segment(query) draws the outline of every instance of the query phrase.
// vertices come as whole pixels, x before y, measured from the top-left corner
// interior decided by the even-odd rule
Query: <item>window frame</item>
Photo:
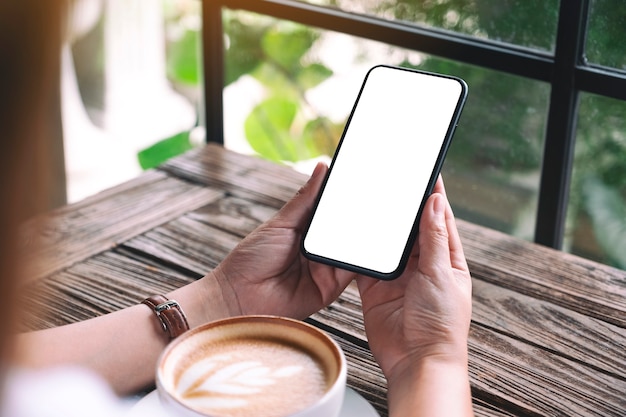
[[[579,92],[585,92],[626,101],[626,72],[587,64],[584,54],[590,0],[560,0],[555,49],[553,53],[468,36],[435,28],[427,28],[343,11],[293,0],[204,0],[202,9],[203,21],[203,50],[205,117],[207,141],[223,144],[223,112],[224,54],[222,12],[223,8],[249,11],[322,29],[343,33],[498,71],[548,83],[550,87],[550,95],[543,154],[534,239],[537,243],[558,249],[562,249],[572,172],[578,110]]]

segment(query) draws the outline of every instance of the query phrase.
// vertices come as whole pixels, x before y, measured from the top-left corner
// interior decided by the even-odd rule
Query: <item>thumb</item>
[[[435,193],[430,196],[425,207],[420,221],[419,244],[419,258],[418,269],[432,280],[436,280],[437,277],[447,275],[451,267],[449,240],[449,236],[445,219],[446,202],[444,196],[438,193]]]
[[[300,189],[281,209],[275,217],[273,221],[280,222],[282,227],[298,227],[306,219],[310,216],[317,196],[324,180],[328,168],[325,163],[319,162],[316,166],[310,178]]]

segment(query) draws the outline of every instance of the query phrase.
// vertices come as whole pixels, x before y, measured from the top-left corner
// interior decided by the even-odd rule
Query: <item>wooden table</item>
[[[24,247],[32,269],[27,282],[27,302],[39,311],[25,319],[26,328],[43,328],[82,320],[135,304],[148,294],[165,292],[199,278],[212,268],[247,234],[278,210],[307,179],[287,167],[227,151],[216,145],[207,145],[175,159],[131,181],[51,213],[52,223],[43,229],[34,222],[25,226]],[[459,220],[458,224],[473,277],[474,289],[473,318],[469,343],[472,391],[476,416],[626,416],[626,272],[516,239],[504,234]],[[334,335],[344,349],[349,362],[349,385],[371,402],[383,417],[387,415],[385,381],[367,346],[360,309],[360,297],[352,284],[337,301],[308,320]],[[41,235],[49,245],[43,249],[31,246],[33,233]]]

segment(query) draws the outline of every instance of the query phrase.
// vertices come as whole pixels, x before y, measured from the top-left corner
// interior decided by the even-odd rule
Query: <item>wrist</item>
[[[397,381],[404,381],[412,379],[415,375],[423,374],[426,371],[431,371],[437,369],[468,373],[468,359],[467,350],[458,352],[434,353],[424,354],[422,353],[410,355],[397,363],[394,366],[386,377],[390,386],[394,385]]]
[[[176,300],[184,310],[190,329],[208,322],[237,315],[237,311],[229,297],[225,292],[212,271],[202,278],[185,286],[168,293],[166,297]]]
[[[409,359],[393,369],[397,371],[388,377],[388,399],[390,416],[427,416],[431,417],[442,416],[472,416],[472,404],[467,355],[456,357],[430,355]],[[455,398],[451,402],[450,398]]]
[[[457,366],[467,368],[468,358],[467,338],[455,342],[443,343],[439,343],[426,346],[423,345],[418,348],[414,348],[411,352],[407,353],[390,368],[384,371],[388,380],[393,379],[398,375],[400,375],[405,371],[409,371],[415,368],[419,369],[421,367],[438,365],[443,366]]]

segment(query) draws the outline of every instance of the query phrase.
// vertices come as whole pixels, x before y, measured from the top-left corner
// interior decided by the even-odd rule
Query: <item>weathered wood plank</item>
[[[481,326],[552,352],[569,359],[583,363],[587,366],[608,374],[615,374],[618,369],[626,370],[626,329],[545,301],[523,295],[474,278],[473,283],[473,321]]]
[[[167,292],[193,281],[198,277],[185,275],[161,265],[156,265],[148,259],[133,259],[126,254],[121,254],[114,251],[108,251],[71,266],[42,280],[32,282],[24,287],[25,291],[22,295],[22,301],[28,314],[23,321],[23,328],[31,330],[40,329],[62,325],[84,320],[121,309],[137,303],[150,294]]]
[[[218,145],[210,144],[205,148],[193,150],[169,161],[158,168],[173,175],[191,181],[210,186],[216,186],[234,195],[249,198],[253,196],[256,201],[279,209],[305,183],[307,176],[297,172],[289,167],[277,164],[255,157],[247,156],[228,151]]]
[[[240,241],[241,237],[209,225],[194,220],[188,217],[184,216],[163,226],[157,227],[124,243],[124,247],[129,248],[159,259],[166,264],[174,265],[202,276],[215,267]]]
[[[615,375],[626,367],[626,329],[571,311],[548,302],[525,296],[489,283],[474,279],[472,320],[475,325],[490,329],[507,336],[573,361],[579,361],[589,367],[605,374]],[[353,283],[335,303],[313,316],[316,320],[355,338],[365,341],[365,329],[363,325],[359,295],[356,287]]]
[[[480,398],[476,398],[474,395],[473,400],[473,409],[475,417],[507,417],[522,416],[522,414],[517,414],[505,409],[501,409],[496,406],[491,404]]]
[[[143,253],[160,260],[186,269],[200,275],[204,275],[218,264],[241,240],[261,223],[270,218],[275,213],[276,209],[235,197],[229,196],[212,202],[164,225],[153,229],[124,243],[124,246]]]
[[[462,237],[466,256],[473,275],[481,279],[536,298],[542,299],[592,317],[626,328],[626,271],[620,270],[552,249],[520,240],[499,232],[464,222],[459,220],[459,227]]]
[[[276,213],[277,209],[273,207],[267,206],[245,199],[239,198],[232,196],[225,196],[225,197],[186,214],[187,217],[194,220],[234,234],[242,238],[248,235],[262,223],[268,220]]]
[[[597,329],[583,315],[523,296],[518,299],[513,292],[496,295],[504,289],[474,279],[477,296],[474,300],[474,320],[470,337],[470,373],[476,397],[498,406],[503,410],[516,410],[523,415],[606,415],[619,416],[626,407],[626,381],[623,374],[624,350],[626,335],[622,328],[598,321]],[[357,289],[352,284],[337,302],[312,317],[326,327],[361,340],[366,340],[360,312]],[[549,321],[536,329],[530,329],[526,313],[536,316],[538,311],[544,313]],[[521,311],[518,303],[510,303],[511,299],[524,303],[529,300],[530,304]]]
[[[527,414],[547,416],[570,416],[574,415],[595,416],[623,416],[626,409],[626,380],[598,372],[580,363],[566,359],[547,351],[499,334],[479,326],[472,326],[470,337],[470,373],[474,389],[481,397],[485,393],[490,403],[510,409],[525,409]]]
[[[161,172],[151,171],[136,179],[93,196],[75,204],[66,206],[52,212],[43,219],[35,219],[24,226],[24,234],[22,248],[25,260],[24,264],[28,266],[27,281],[40,278],[54,273],[96,254],[114,247],[120,243],[149,229],[177,217],[186,212],[222,197],[224,192],[215,189],[200,187],[167,176]],[[41,242],[42,246],[35,246],[32,242]]]
[[[599,416],[621,416],[626,407],[626,401],[622,395],[626,390],[626,381],[597,372],[580,363],[568,360],[552,353],[496,333],[478,326],[472,326],[470,341],[470,374],[475,400],[488,403],[495,409],[494,413],[483,410],[486,415],[509,412],[515,415],[557,416],[574,415]]]
[[[338,299],[326,308],[313,315],[313,318],[319,322],[324,324],[331,328],[334,328],[353,338],[361,340],[363,344],[366,343],[365,330],[361,305],[361,301],[356,282],[352,282]]]

